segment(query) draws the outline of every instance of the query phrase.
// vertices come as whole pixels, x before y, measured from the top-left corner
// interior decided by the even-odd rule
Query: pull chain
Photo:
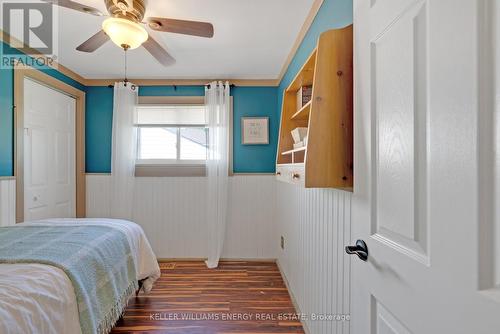
[[[128,67],[127,60],[127,52],[130,47],[128,45],[124,44],[122,47],[124,51],[124,76],[125,76],[124,81],[124,85],[126,88],[128,83],[127,72]],[[131,88],[132,90],[136,90],[136,86],[132,84]]]
[[[124,86],[126,87],[128,82],[127,75],[127,52],[128,48],[124,47],[124,61],[125,59],[124,66],[124,73],[125,71],[124,76],[125,76],[124,81]]]

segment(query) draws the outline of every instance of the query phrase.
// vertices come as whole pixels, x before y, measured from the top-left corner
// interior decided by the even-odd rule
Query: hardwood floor
[[[172,263],[160,263],[162,277],[157,281],[151,294],[132,298],[123,317],[117,324],[111,333],[141,333],[220,334],[243,333],[247,334],[280,333],[304,333],[283,280],[275,263],[261,262],[226,261],[221,263],[218,269],[207,269],[203,262],[175,262],[175,268],[167,269]]]

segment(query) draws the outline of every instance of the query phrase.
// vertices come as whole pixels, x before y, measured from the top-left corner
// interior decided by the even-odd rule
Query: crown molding
[[[129,78],[129,81],[139,86],[200,86],[205,85],[213,81],[226,81],[237,86],[261,86],[274,87],[280,84],[274,79],[264,79],[260,80],[248,79],[137,79]],[[85,86],[103,86],[112,85],[116,82],[124,81],[122,77],[115,79],[85,79]]]
[[[283,78],[291,62],[315,18],[324,0],[315,0],[286,60],[282,67],[278,78],[274,79],[138,79],[130,79],[130,81],[139,86],[195,86],[204,85],[215,80],[228,81],[236,86],[249,87],[261,86],[270,87],[277,87]],[[87,79],[54,60],[50,67],[57,70],[66,76],[74,80],[84,86],[107,86],[123,80],[123,78],[113,79]],[[35,49],[30,48],[16,38],[10,36],[2,30],[0,30],[0,40],[8,44],[7,41],[13,41],[17,44],[23,45],[29,51],[27,55],[40,55],[47,59],[42,53]]]
[[[86,79],[80,75],[66,67],[53,60],[51,62],[47,61],[45,62],[52,68],[57,70],[68,77],[78,82],[83,85]],[[41,55],[45,60],[49,59],[39,51],[35,49],[29,47],[25,44],[17,39],[11,36],[7,33],[0,29],[0,40],[5,43],[10,44],[6,41],[15,42],[15,44],[21,45],[28,50],[27,56],[34,55]]]
[[[282,67],[281,71],[276,81],[280,84],[286,72],[298,49],[302,43],[314,20],[322,5],[325,0],[315,0],[307,17],[303,25],[285,62]]]

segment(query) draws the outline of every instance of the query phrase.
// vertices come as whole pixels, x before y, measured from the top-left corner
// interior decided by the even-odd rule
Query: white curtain
[[[126,219],[131,221],[133,212],[132,210],[134,197],[134,185],[135,181],[134,177],[137,139],[137,130],[135,126],[135,121],[136,113],[135,109],[138,97],[138,87],[130,83],[118,82],[114,85],[113,121],[112,140],[112,161],[111,202],[110,213],[112,218]]]
[[[228,187],[229,145],[229,133],[230,89],[228,83],[216,82],[212,82],[205,89],[206,118],[208,126],[208,148],[207,171],[207,197],[208,201],[207,206],[208,239],[208,259],[206,262],[208,268],[217,268],[222,251],[225,236],[227,217]]]

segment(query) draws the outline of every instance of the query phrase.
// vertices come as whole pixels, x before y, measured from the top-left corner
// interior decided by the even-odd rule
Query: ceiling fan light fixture
[[[113,42],[121,48],[134,49],[142,45],[148,38],[148,34],[143,26],[139,24],[129,20],[121,18],[108,18],[103,22],[102,27],[104,31],[110,38]]]

